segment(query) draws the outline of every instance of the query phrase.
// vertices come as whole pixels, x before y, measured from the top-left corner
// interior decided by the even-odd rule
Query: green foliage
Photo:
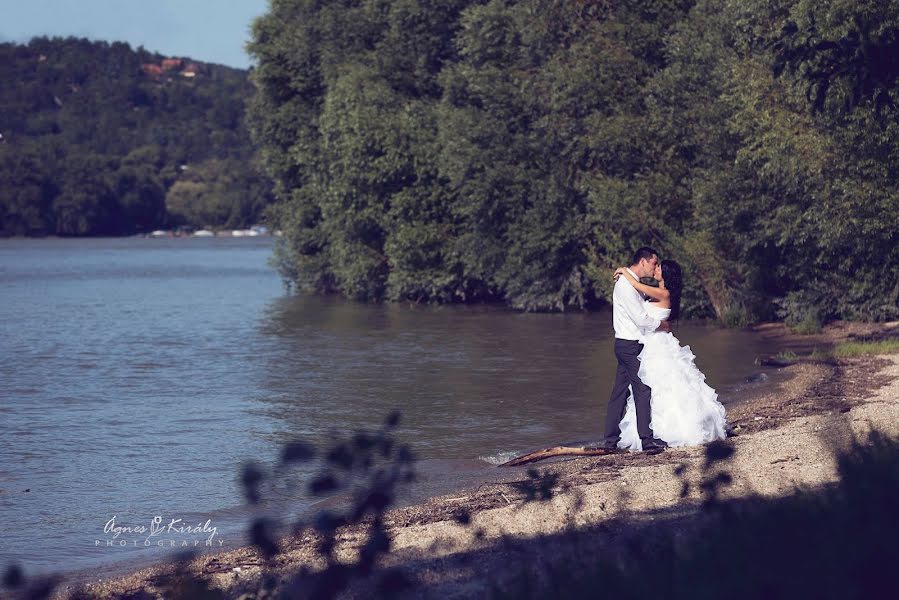
[[[890,338],[881,340],[856,342],[843,342],[839,344],[833,349],[832,354],[840,358],[864,356],[894,354],[899,353],[899,339],[895,338]]]
[[[799,358],[797,354],[792,351],[788,350],[786,351],[782,351],[776,354],[774,358],[780,361],[787,362],[795,362]]]
[[[169,189],[165,197],[165,207],[173,223],[207,227],[239,228],[253,222],[264,210],[267,200],[267,185],[258,174],[245,168],[237,159],[210,159],[195,165],[187,167]]]
[[[890,111],[897,78],[889,50],[899,27],[899,2],[815,3],[804,0],[507,1],[345,0],[324,5],[306,0],[277,0],[255,24],[249,49],[259,60],[249,117],[267,172],[273,177],[280,203],[271,213],[286,234],[278,260],[282,274],[301,287],[359,298],[447,302],[498,299],[525,310],[562,310],[607,299],[611,292],[609,270],[623,263],[635,247],[649,243],[683,264],[686,274],[683,309],[690,316],[714,316],[733,326],[775,316],[810,329],[833,318],[890,319],[899,317],[899,199],[894,166],[899,158],[899,122]]]
[[[170,225],[244,227],[258,220],[270,197],[270,184],[255,171],[253,149],[243,121],[244,103],[251,90],[245,71],[183,60],[158,73],[147,72],[148,66],[161,67],[163,57],[118,42],[111,44],[72,38],[62,39],[34,38],[28,45],[0,44],[0,72],[4,81],[16,83],[0,87],[0,180],[0,235],[117,235],[143,232]],[[178,214],[166,213],[166,196],[197,171],[208,171],[210,162],[225,165],[209,183],[209,194],[197,196],[198,206],[183,207]]]
[[[38,145],[30,146],[18,151],[9,144],[0,143],[0,188],[2,195],[0,202],[0,220],[5,231],[18,235],[42,235],[52,231],[47,216],[51,214],[53,200],[58,193],[58,184],[52,172],[52,148]]]

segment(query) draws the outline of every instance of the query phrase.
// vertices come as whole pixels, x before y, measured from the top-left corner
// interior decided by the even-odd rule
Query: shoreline
[[[495,465],[518,453],[559,441],[586,442],[594,440],[593,412],[583,428],[547,428],[545,432],[520,437],[513,431],[500,431],[496,443],[480,447],[476,453],[461,445],[453,450],[449,460],[440,449],[417,462],[416,467],[420,477],[408,494],[405,489],[395,507],[404,507],[424,502],[431,497],[456,494],[469,487],[496,481],[498,474]],[[82,552],[60,535],[41,556],[20,555],[20,563],[29,577],[57,574],[68,580],[76,577],[81,581],[96,580],[99,573],[107,580],[112,574],[121,575],[160,564],[175,557],[178,548],[136,550],[131,547],[120,549],[87,548]],[[764,345],[752,344],[753,338],[744,335],[752,349],[741,354],[739,368],[731,367],[733,372],[726,385],[719,387],[722,402],[728,405],[736,398],[742,399],[749,390],[768,387],[783,376],[779,369],[766,369],[753,365],[752,359],[768,350]],[[235,502],[210,511],[196,513],[204,519],[211,517],[226,541],[224,551],[234,550],[248,544],[246,531],[253,509],[245,505],[237,484]],[[602,417],[602,400],[591,401]],[[698,332],[699,336],[715,335],[717,328],[709,332]],[[327,498],[316,498],[315,504],[326,504]],[[219,553],[219,549],[195,548],[207,552]],[[771,377],[758,377],[760,369]],[[236,474],[238,465],[228,471]],[[5,564],[14,562],[11,555]],[[176,516],[185,516],[181,510]],[[268,454],[276,456],[277,451]]]
[[[669,450],[653,457],[637,453],[594,458],[565,458],[532,465],[552,477],[553,497],[544,502],[528,502],[519,485],[528,467],[498,469],[493,481],[387,512],[384,523],[394,549],[381,567],[413,564],[418,582],[436,594],[463,597],[485,591],[471,587],[488,583],[452,583],[442,571],[462,568],[455,562],[474,552],[486,552],[487,560],[502,560],[502,550],[489,548],[510,537],[518,539],[550,535],[566,528],[603,527],[624,513],[683,511],[688,522],[702,498],[701,490],[682,497],[671,467],[680,465],[695,476],[703,457],[703,447]],[[735,461],[747,476],[736,479],[726,492],[729,498],[747,494],[782,495],[799,486],[813,486],[831,482],[836,474],[833,455],[871,426],[882,426],[892,436],[899,431],[899,354],[856,359],[799,362],[784,369],[788,377],[783,381],[749,390],[749,397],[728,405],[728,420],[737,435],[727,441],[745,464]],[[252,589],[264,561],[253,547],[246,547],[198,556],[189,565],[187,571],[207,577],[211,585],[235,597]],[[85,591],[98,597],[154,590],[151,580],[171,570],[171,562],[122,574],[118,569],[98,582],[96,573],[69,574],[53,597],[66,598],[81,585]],[[283,553],[276,559],[276,573],[290,573],[305,565],[314,568],[321,563],[315,552],[317,540],[310,534],[282,538]],[[339,555],[351,561],[366,533],[364,524],[338,530]],[[844,328],[818,336],[832,345],[835,341],[877,334],[878,325],[861,327],[847,333]],[[768,327],[766,334],[782,338],[793,335],[783,327]],[[620,497],[625,490],[640,501],[623,506]],[[896,334],[896,323],[878,327],[891,336]],[[576,512],[571,509],[577,498],[590,500]],[[802,343],[809,336],[795,336]]]
[[[451,508],[444,504],[445,500],[458,500],[460,496],[479,496],[493,489],[508,498],[508,493],[501,492],[509,485],[503,480],[517,480],[527,468],[505,468],[490,462],[484,456],[478,459],[485,469],[491,469],[493,474],[473,487],[464,484],[434,495],[398,503],[388,514],[392,526],[421,525],[455,518],[456,514],[465,507],[453,501]],[[174,552],[165,559],[162,555],[151,557],[134,556],[115,560],[100,565],[84,567],[64,571],[32,573],[34,579],[58,576],[62,578],[62,587],[72,593],[78,585],[87,585],[100,580],[110,581],[140,572],[155,572],[166,567],[176,557]],[[730,413],[731,409],[792,379],[795,375],[783,368],[759,367],[743,381],[726,388],[725,405]],[[237,546],[203,549],[197,553],[197,559],[213,559],[225,554],[248,551],[251,545],[244,530],[238,534],[242,541]],[[535,465],[538,467],[549,467],[563,461],[548,460]],[[333,498],[320,498],[316,503],[323,506],[329,505]],[[500,506],[497,502],[489,502],[481,508]],[[737,400],[732,399],[737,394],[748,395]],[[521,450],[519,454],[527,453],[537,447]],[[758,374],[764,374],[771,378],[757,379]],[[101,579],[96,576],[100,571],[104,574]],[[405,513],[414,513],[413,517],[407,517]]]

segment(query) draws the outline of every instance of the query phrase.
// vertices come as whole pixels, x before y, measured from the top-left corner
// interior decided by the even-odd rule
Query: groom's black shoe
[[[662,440],[657,438],[648,438],[641,441],[644,452],[650,454],[656,454],[661,452],[668,448],[668,444]]]

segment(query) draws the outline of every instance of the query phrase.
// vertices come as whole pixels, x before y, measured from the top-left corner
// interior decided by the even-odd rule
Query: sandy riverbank
[[[607,534],[580,541],[596,547],[613,545],[619,531],[653,519],[675,519],[687,530],[709,491],[698,484],[707,476],[705,448],[671,450],[656,456],[634,454],[572,459],[538,465],[540,488],[526,468],[497,471],[496,480],[476,488],[388,513],[385,522],[392,550],[379,567],[398,567],[415,586],[415,595],[434,597],[476,597],[518,574],[521,564],[509,562],[517,552],[510,544],[535,539],[548,540],[568,531],[603,531]],[[722,499],[756,495],[775,498],[800,488],[812,488],[837,480],[836,454],[872,429],[894,436],[899,435],[899,355],[801,364],[788,367],[789,380],[762,390],[729,410],[729,421],[739,434],[726,443],[736,451],[726,464],[732,481],[718,491]],[[262,560],[254,549],[248,548],[196,559],[187,569],[234,597],[255,590]],[[89,583],[85,590],[93,597],[132,594],[141,590],[154,598],[154,580],[167,571],[166,566],[144,569],[122,577]],[[284,552],[275,558],[274,573],[289,574],[304,566],[314,569],[321,566],[314,537],[308,534],[286,540]],[[339,556],[351,563],[366,535],[363,526],[338,532]],[[359,583],[351,589],[350,596],[364,596],[372,590]],[[65,597],[71,588],[60,587],[58,597]],[[770,335],[790,335],[771,327]],[[826,337],[810,345],[825,346]]]

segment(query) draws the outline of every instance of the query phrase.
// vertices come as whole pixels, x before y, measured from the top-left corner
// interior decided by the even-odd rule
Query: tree
[[[609,298],[609,268],[622,264],[636,245],[651,244],[686,267],[683,314],[715,317],[734,325],[777,316],[812,329],[830,318],[896,318],[899,303],[896,182],[898,124],[892,109],[898,70],[893,51],[899,38],[899,2],[815,3],[805,0],[596,0],[580,1],[492,0],[440,3],[423,0],[346,0],[325,4],[304,0],[274,0],[268,13],[256,21],[249,49],[259,61],[248,120],[279,202],[270,212],[285,235],[276,253],[282,276],[301,287],[359,298],[449,302],[498,299],[525,310],[564,310]]]
[[[144,67],[158,66],[164,57],[119,42],[109,43],[72,38],[34,38],[27,45],[0,43],[0,76],[17,84],[0,87],[0,149],[11,158],[0,159],[0,180],[9,183],[0,199],[3,229],[7,234],[40,235],[57,232],[57,221],[64,235],[120,235],[149,231],[167,224],[163,200],[167,191],[178,181],[186,165],[196,165],[212,159],[229,161],[228,180],[239,180],[246,198],[231,202],[208,226],[245,227],[259,220],[271,199],[268,185],[258,180],[253,147],[243,120],[246,101],[252,90],[246,71],[197,63],[197,77],[187,79],[176,69],[158,77]],[[104,170],[91,180],[90,192],[78,188],[84,181],[84,175],[74,175],[85,156],[95,157],[95,167]]]

